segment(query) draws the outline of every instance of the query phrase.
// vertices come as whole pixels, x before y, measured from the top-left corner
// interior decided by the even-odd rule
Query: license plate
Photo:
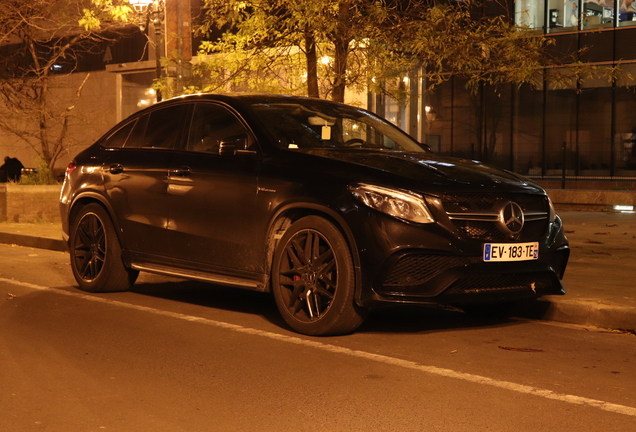
[[[515,261],[538,260],[539,242],[531,242],[529,243],[517,243],[513,244],[509,243],[487,243],[483,245],[483,261],[488,262],[504,262]]]

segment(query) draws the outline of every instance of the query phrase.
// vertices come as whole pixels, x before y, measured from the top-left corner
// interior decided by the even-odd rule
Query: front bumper
[[[550,294],[560,295],[565,293],[561,278],[568,260],[569,250],[566,246],[560,249],[544,255],[540,260],[508,263],[486,263],[481,261],[481,257],[464,257],[428,254],[421,251],[410,251],[392,257],[383,267],[383,271],[377,278],[373,286],[371,300],[383,302],[418,303],[435,303],[458,304],[480,302],[500,302],[528,298],[535,298]]]
[[[443,221],[437,223],[417,226],[399,221],[384,215],[371,213],[364,216],[368,222],[355,225],[367,227],[365,231],[357,233],[362,285],[357,299],[360,304],[369,307],[384,303],[444,304],[493,303],[535,298],[545,295],[563,295],[565,291],[562,281],[570,252],[561,221],[558,217],[551,223],[545,222],[545,227],[539,235],[522,241],[539,241],[539,259],[530,261],[504,262],[484,262],[482,258],[482,248],[485,241],[481,239],[470,239]],[[374,232],[374,227],[380,227]]]

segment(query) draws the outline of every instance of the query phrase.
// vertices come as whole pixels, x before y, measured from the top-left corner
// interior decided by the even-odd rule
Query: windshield
[[[390,123],[377,117],[366,111],[343,105],[319,101],[291,101],[287,103],[255,103],[252,107],[265,128],[269,131],[278,147],[289,149],[309,149],[322,148],[345,149],[367,149],[389,151],[425,152],[424,148],[408,135]]]

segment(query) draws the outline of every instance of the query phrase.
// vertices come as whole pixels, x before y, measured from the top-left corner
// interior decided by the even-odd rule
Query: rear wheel
[[[138,271],[131,270],[124,265],[121,258],[121,247],[112,222],[108,214],[101,205],[94,203],[83,207],[71,225],[69,246],[71,258],[71,267],[75,278],[82,290],[90,292],[107,292],[126,291],[133,285],[138,275]]]
[[[297,332],[309,335],[332,335],[352,332],[362,323],[367,311],[355,303],[354,296],[356,283],[351,252],[345,239],[336,227],[324,219],[317,216],[307,216],[293,223],[287,230],[279,242],[274,255],[272,273],[272,290],[280,313],[289,326]]]

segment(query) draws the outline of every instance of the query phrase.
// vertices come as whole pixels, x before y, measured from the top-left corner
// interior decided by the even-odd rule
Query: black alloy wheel
[[[71,225],[69,246],[71,254],[71,265],[74,276],[79,285],[80,289],[90,292],[107,292],[126,291],[131,287],[138,276],[138,272],[127,268],[121,260],[121,247],[111,220],[104,208],[98,204],[94,203],[83,207]]]
[[[350,249],[345,239],[336,227],[324,219],[316,216],[307,216],[292,224],[285,233],[278,244],[274,257],[272,275],[272,288],[279,311],[290,327],[300,333],[311,335],[332,335],[349,333],[354,330],[363,322],[366,312],[354,302],[355,278]]]

